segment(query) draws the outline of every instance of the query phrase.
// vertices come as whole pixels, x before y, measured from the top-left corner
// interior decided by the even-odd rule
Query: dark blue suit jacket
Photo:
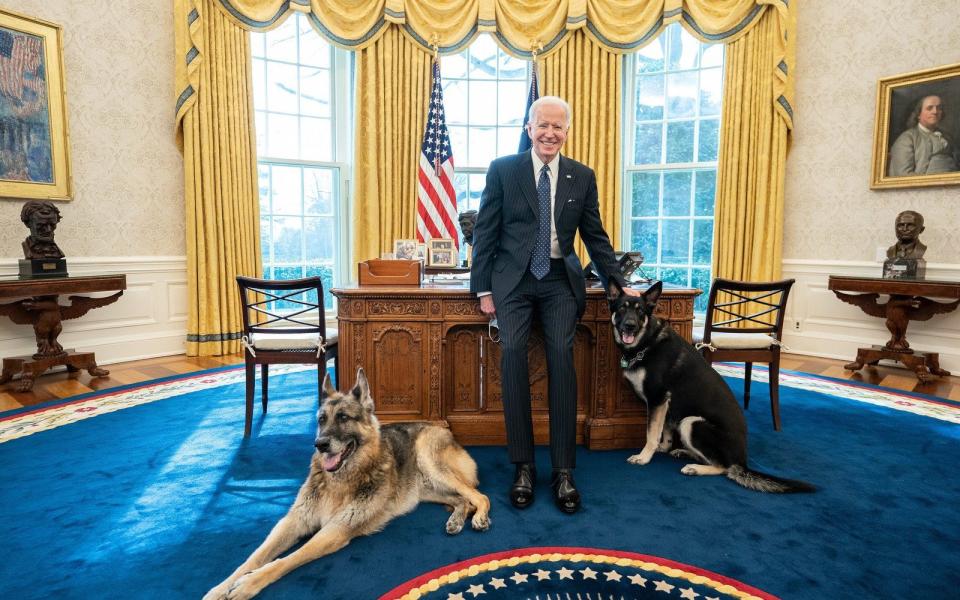
[[[495,305],[513,291],[528,268],[536,237],[538,220],[536,185],[530,151],[497,159],[489,167],[475,229],[471,276],[471,292],[491,291]],[[553,217],[555,221],[558,241],[566,266],[568,277],[578,305],[578,319],[585,309],[585,279],[580,261],[574,251],[574,238],[578,229],[605,288],[609,277],[615,277],[622,285],[626,284],[620,272],[614,252],[600,218],[595,174],[589,167],[561,155]]]

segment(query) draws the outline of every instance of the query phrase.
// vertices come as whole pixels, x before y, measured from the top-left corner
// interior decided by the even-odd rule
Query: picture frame
[[[877,84],[876,110],[870,188],[877,189],[955,185],[960,184],[960,64],[953,64],[880,79]],[[933,115],[938,101],[941,109],[938,117]]]
[[[419,241],[415,239],[396,239],[394,243],[394,258],[400,260],[418,260],[417,251]]]
[[[428,254],[427,266],[434,267],[454,267],[458,266],[459,256],[454,240],[447,238],[430,239],[427,245]]]
[[[72,194],[66,103],[65,99],[62,27],[58,25],[0,8],[0,61],[6,61],[0,75],[0,123],[4,130],[17,134],[0,137],[0,197],[19,199],[71,200]]]

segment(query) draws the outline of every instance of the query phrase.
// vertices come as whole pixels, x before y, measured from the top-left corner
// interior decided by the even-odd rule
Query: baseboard
[[[187,317],[186,258],[182,256],[134,256],[130,257],[67,257],[67,264],[70,275],[89,275],[123,273],[127,275],[127,289],[116,303],[91,311],[79,319],[64,321],[59,341],[66,348],[95,352],[100,365],[184,353]],[[36,353],[36,343],[30,325],[16,325],[5,317],[0,319],[0,356],[15,356]],[[0,259],[0,275],[16,275],[17,259]]]
[[[784,330],[784,342],[789,352],[851,361],[856,355],[858,347],[883,344],[891,337],[883,319],[866,315],[858,307],[841,302],[827,287],[828,275],[878,276],[882,270],[880,262],[826,261],[787,259],[783,261],[783,277],[796,279],[787,308]],[[916,349],[940,353],[940,363],[943,368],[960,373],[960,309],[945,315],[936,315],[928,321],[911,321],[907,333],[909,344]],[[926,279],[960,281],[960,264],[927,263]]]

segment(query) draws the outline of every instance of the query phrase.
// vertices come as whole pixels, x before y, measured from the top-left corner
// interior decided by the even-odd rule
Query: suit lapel
[[[537,206],[536,183],[533,174],[532,158],[529,151],[521,155],[516,167],[516,179],[519,183],[521,194],[526,200],[534,214],[537,215],[538,211]]]
[[[560,216],[568,200],[574,179],[573,171],[571,168],[570,161],[561,155],[560,158],[559,169],[554,208],[554,217],[555,223],[559,223]]]

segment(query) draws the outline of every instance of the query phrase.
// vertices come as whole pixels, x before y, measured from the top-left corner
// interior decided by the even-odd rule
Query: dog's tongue
[[[636,338],[636,335],[632,334],[625,334],[625,333],[621,335],[623,343],[628,344],[630,344],[634,342]]]
[[[335,470],[339,467],[343,453],[332,454],[326,453],[321,456],[322,467],[325,471],[330,472]]]

